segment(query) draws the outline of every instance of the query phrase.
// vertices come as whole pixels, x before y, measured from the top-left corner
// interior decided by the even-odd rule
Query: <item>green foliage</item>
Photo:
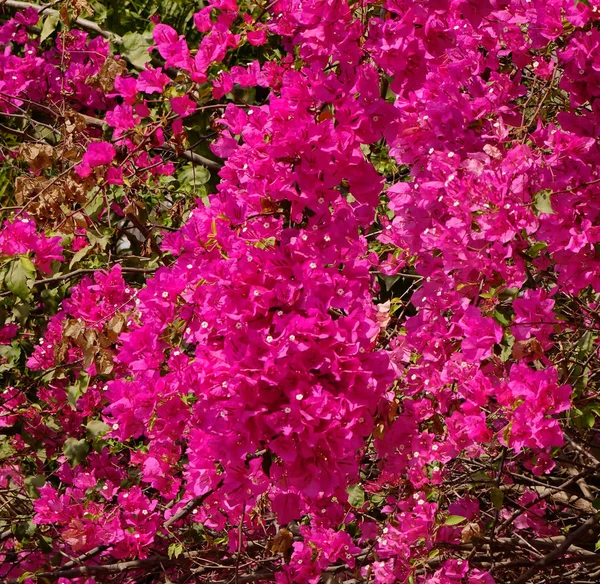
[[[122,36],[131,33],[143,33],[149,30],[151,16],[159,16],[162,23],[170,25],[193,42],[198,40],[199,35],[193,24],[193,14],[202,7],[203,3],[191,3],[184,0],[105,0],[101,2],[91,2],[95,13],[91,18],[107,29]]]
[[[360,484],[355,484],[347,488],[348,498],[348,502],[354,507],[360,508],[364,505],[365,501],[365,492]]]
[[[68,438],[65,442],[63,448],[64,453],[71,466],[76,466],[84,460],[89,452],[90,448],[89,444],[87,443],[85,439],[78,440],[74,438]]]
[[[466,521],[466,517],[457,515],[452,515],[448,516],[444,523],[445,526],[454,526]]]

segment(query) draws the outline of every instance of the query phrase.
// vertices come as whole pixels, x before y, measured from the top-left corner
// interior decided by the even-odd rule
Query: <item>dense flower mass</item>
[[[567,565],[574,582],[598,577],[598,393],[600,306],[600,3],[595,0],[277,0],[273,2],[210,0],[191,18],[187,35],[153,15],[146,31],[117,35],[103,28],[99,6],[78,0],[26,7],[8,0],[0,24],[0,172],[8,176],[0,237],[0,370],[6,377],[0,405],[0,582],[99,584],[105,582],[212,582],[473,584],[559,582]]]

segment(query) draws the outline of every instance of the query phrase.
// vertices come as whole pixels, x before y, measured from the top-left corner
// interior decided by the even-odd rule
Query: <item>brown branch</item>
[[[575,494],[571,494],[560,488],[549,485],[547,486],[512,484],[514,485],[504,485],[499,488],[503,491],[523,494],[527,490],[536,492],[540,497],[552,499],[554,502],[569,506],[585,513],[594,513],[595,510],[591,502],[585,500],[585,498]]]
[[[74,578],[82,576],[120,573],[140,569],[144,569],[148,567],[179,562],[186,558],[171,559],[167,557],[158,556],[145,559],[120,562],[112,564],[93,566],[79,566],[75,568],[66,569],[58,569],[53,571],[36,574],[37,578],[53,579],[64,578]],[[18,584],[22,581],[18,578],[0,580],[0,584]]]
[[[98,269],[78,269],[71,272],[51,277],[46,279],[38,280],[33,285],[39,285],[57,282],[79,276],[80,275],[92,274],[102,270]],[[159,268],[140,268],[121,266],[122,272],[127,273],[137,273],[146,274],[153,273]]]
[[[123,45],[123,37],[113,32],[103,28],[93,21],[83,18],[77,18],[72,22],[78,27],[82,29],[96,34],[112,42],[116,45]],[[28,8],[32,8],[37,11],[40,16],[44,13],[56,15],[60,15],[60,12],[51,8],[51,7],[61,3],[64,0],[58,0],[46,5],[42,6],[36,4],[14,0],[0,0],[0,6],[7,6],[19,10],[23,10]],[[152,66],[163,67],[165,72],[172,80],[176,77],[178,73],[174,68],[164,68],[165,63],[163,60],[153,55],[151,59]],[[144,70],[144,66],[137,65],[129,60],[126,56],[122,57],[134,68],[139,71]]]
[[[242,509],[242,512],[238,529],[238,535],[237,550],[235,564],[235,584],[240,584],[239,576],[240,562],[242,553],[241,548],[242,548],[243,534],[243,525],[245,517],[246,505],[244,501]]]
[[[78,18],[73,21],[78,27],[88,31],[93,32],[114,43],[120,46],[123,42],[123,38],[119,35],[102,28],[96,23],[90,20],[82,18]],[[6,6],[20,10],[32,8],[39,13],[46,12],[44,13],[60,16],[60,12],[57,10],[27,2],[24,2],[16,0],[0,0],[0,6]]]
[[[166,521],[163,526],[166,530],[172,525],[186,516],[199,506],[210,496],[223,486],[224,482],[222,478],[215,488],[210,490],[202,495],[193,498],[176,513]]]
[[[587,450],[584,448],[570,436],[568,432],[565,432],[564,434],[567,440],[575,449],[586,457],[591,461],[597,465],[600,465],[600,460]]]
[[[65,570],[73,567],[82,564],[82,562],[100,553],[109,547],[105,545],[100,545],[85,552],[76,558],[64,564],[60,568],[61,570]]]
[[[65,274],[61,274],[48,278],[34,281],[33,287],[40,285],[49,284],[71,279],[81,275],[88,275],[103,270],[101,269],[78,269]],[[131,273],[150,274],[156,272],[157,268],[139,268],[122,266],[123,273]],[[8,296],[12,294],[10,291],[0,292],[0,298]],[[0,542],[2,539],[2,535],[0,535]]]
[[[518,578],[513,584],[524,584],[538,572],[559,559],[559,557],[568,551],[572,544],[576,541],[600,520],[600,514],[596,514],[588,519],[580,526],[567,536],[563,542],[553,551],[548,554],[538,561],[529,569]],[[597,558],[600,562],[600,555],[594,554]]]
[[[522,508],[517,510],[509,517],[500,524],[497,531],[500,533],[514,522],[520,515],[528,510],[535,505],[550,497],[553,492],[550,488],[548,491],[534,500],[524,505]],[[556,489],[563,490],[567,489],[571,485],[576,484],[579,479],[587,476],[597,471],[600,467],[600,465],[594,467],[588,468],[577,475],[572,477],[556,487]]]
[[[215,161],[211,160],[193,152],[187,150],[179,153],[173,148],[166,144],[157,150],[167,151],[174,154],[178,157],[185,159],[196,164],[205,166],[207,168],[216,172],[222,168],[221,164]],[[80,114],[87,124],[103,128],[107,127],[106,121],[84,114]]]

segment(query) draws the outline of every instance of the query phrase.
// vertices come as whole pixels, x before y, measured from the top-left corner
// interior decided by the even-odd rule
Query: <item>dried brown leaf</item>
[[[291,549],[293,542],[293,537],[291,532],[285,528],[281,528],[277,533],[273,539],[271,546],[271,552],[276,553],[281,553],[285,554]]]
[[[51,145],[41,143],[25,143],[20,148],[20,155],[25,161],[29,165],[30,169],[37,172],[49,167],[52,163],[55,157],[55,152]]]
[[[77,19],[81,14],[88,16],[94,14],[94,10],[90,4],[85,0],[72,0],[72,6]]]
[[[59,16],[61,21],[65,26],[69,26],[71,21],[71,18],[69,14],[67,5],[63,4],[60,9],[59,12]]]
[[[102,65],[100,71],[96,74],[87,78],[85,83],[99,88],[105,92],[110,92],[114,90],[114,85],[116,77],[123,73],[126,69],[126,65],[124,61],[108,58]]]
[[[523,359],[521,358],[540,360],[545,355],[542,347],[538,340],[534,337],[526,340],[515,341],[512,350],[512,357],[515,359]]]
[[[15,182],[15,196],[19,206],[27,202],[28,202],[44,188],[49,182],[49,180],[43,177],[38,177],[32,178],[19,176]]]
[[[87,126],[86,120],[82,115],[77,112],[73,110],[68,110],[63,114],[64,128],[66,133],[71,134],[75,132],[81,132],[85,130]]]
[[[117,313],[109,321],[106,326],[109,331],[119,334],[123,330],[126,323],[126,315],[122,313]]]
[[[476,523],[469,523],[462,529],[461,534],[461,541],[464,543],[468,543],[475,539],[480,538],[482,534],[480,526]]]
[[[55,345],[54,350],[54,361],[56,365],[60,365],[60,364],[65,362],[68,352],[69,344],[65,341],[61,341]]]
[[[98,348],[94,346],[90,346],[84,350],[84,359],[83,361],[84,369],[88,369],[94,361],[95,357],[98,352]]]
[[[71,339],[76,342],[82,336],[85,331],[85,327],[84,323],[76,319],[68,319],[64,322],[63,329],[63,334],[66,339]]]
[[[114,367],[114,364],[112,354],[109,350],[105,349],[98,350],[96,361],[96,369],[98,374],[103,375],[107,375],[111,373]]]

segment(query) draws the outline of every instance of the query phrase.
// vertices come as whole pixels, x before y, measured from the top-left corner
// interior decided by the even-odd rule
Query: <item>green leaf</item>
[[[192,185],[205,185],[210,179],[210,172],[205,167],[197,165],[193,165],[186,165],[177,173],[177,179],[182,187]]]
[[[358,483],[347,488],[346,491],[348,494],[348,501],[351,506],[359,508],[363,506],[365,502],[365,493],[363,489]]]
[[[26,487],[28,494],[32,497],[37,499],[40,495],[38,489],[42,487],[46,484],[46,480],[44,476],[40,474],[26,477],[24,483]]]
[[[548,246],[547,242],[541,241],[535,243],[527,250],[527,254],[532,258],[537,258],[541,252],[542,251],[548,247]]]
[[[5,284],[8,290],[10,291],[20,298],[25,299],[29,294],[30,287],[28,281],[28,273],[20,259],[12,261],[5,277]]]
[[[87,431],[92,438],[96,438],[105,434],[110,430],[109,426],[100,420],[91,420],[86,426]]]
[[[123,42],[121,52],[124,57],[136,67],[143,68],[151,59],[148,49],[152,46],[152,43],[141,34],[136,32],[127,32],[122,38]]]
[[[576,427],[582,430],[590,429],[594,426],[595,422],[595,417],[593,411],[586,407],[584,411],[575,409],[574,414],[574,419]]]
[[[92,245],[88,245],[86,246],[75,253],[69,265],[69,268],[71,268],[78,262],[84,258],[87,254],[93,247]]]
[[[55,30],[58,24],[59,20],[59,13],[51,13],[45,18],[40,37],[40,42],[42,42],[50,36]]]
[[[107,246],[110,242],[110,235],[106,234],[98,236],[91,231],[87,231],[86,235],[92,246],[98,245],[103,252]]]
[[[0,361],[0,373],[13,370],[16,366],[21,355],[21,348],[16,340],[9,345],[0,345],[0,357],[2,358]]]
[[[506,337],[506,335],[504,341],[501,345],[501,352],[500,357],[502,362],[508,361],[512,356],[512,348],[514,344],[514,337],[510,336]]]
[[[499,510],[503,507],[504,495],[503,491],[496,487],[494,487],[490,492],[490,498],[493,505],[495,509]]]
[[[534,202],[534,206],[539,213],[550,214],[555,214],[552,208],[550,199],[552,192],[549,190],[544,190],[539,192],[535,195]]]
[[[484,471],[479,470],[479,471],[474,472],[471,476],[471,480],[475,482],[486,482],[490,481],[490,475]]]
[[[464,521],[466,521],[466,517],[457,515],[450,515],[446,520],[444,523],[445,526],[453,526],[463,522]]]
[[[108,12],[106,6],[99,2],[91,1],[90,4],[94,11],[93,20],[101,25],[106,20]]]
[[[89,386],[90,378],[88,374],[84,371],[82,371],[79,376],[76,382],[72,385],[67,388],[67,393],[68,401],[72,406],[76,405],[77,401],[81,396],[85,394]]]
[[[44,475],[39,474],[37,475],[30,476],[25,479],[25,484],[30,484],[35,487],[39,488],[43,487],[46,483],[46,479],[45,479]]]
[[[74,467],[81,463],[86,457],[90,448],[85,439],[79,440],[73,438],[69,438],[64,442],[63,451],[67,459],[70,463],[72,467]]]
[[[38,534],[38,544],[40,547],[42,552],[47,553],[52,553],[53,549],[53,539],[45,535]],[[46,578],[42,577],[41,581],[50,583],[50,581]]]
[[[168,555],[169,559],[178,558],[183,552],[183,544],[179,543],[173,543],[169,545],[168,550]]]
[[[29,520],[28,520],[17,523],[14,523],[11,527],[11,529],[18,541],[28,540],[34,535],[37,528],[36,524]]]
[[[32,261],[27,257],[21,255],[20,260],[21,264],[26,273],[29,278],[35,280],[36,276],[36,268]]]
[[[501,292],[497,295],[500,300],[512,299],[516,298],[520,290],[520,289],[515,287],[513,288],[506,288]]]
[[[378,274],[379,278],[384,282],[385,286],[387,292],[389,292],[394,285],[400,278],[400,276],[389,276],[381,274]]]
[[[585,360],[593,349],[595,345],[595,337],[591,331],[586,331],[581,337],[577,343],[578,355],[581,360]]]
[[[95,188],[88,193],[86,205],[86,210],[88,217],[94,220],[98,218],[98,216],[105,207],[105,199],[102,192]]]
[[[503,314],[502,310],[496,309],[493,314],[494,319],[500,324],[504,326],[508,326],[511,324],[511,320],[512,320],[510,316]]]
[[[5,436],[0,436],[0,461],[9,458],[14,455],[16,451],[15,448],[11,445],[9,437]]]

